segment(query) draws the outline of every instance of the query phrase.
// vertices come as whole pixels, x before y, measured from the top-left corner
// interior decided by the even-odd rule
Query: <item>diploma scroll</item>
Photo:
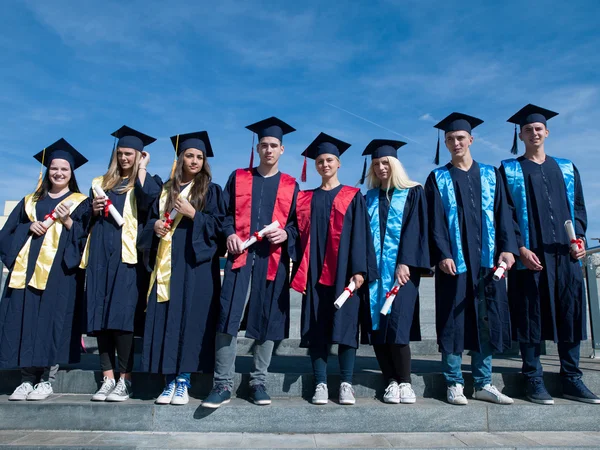
[[[397,281],[396,282],[390,291],[386,293],[386,300],[380,311],[381,314],[386,315],[388,314],[391,308],[393,302],[400,288],[400,286]]]
[[[110,214],[120,228],[124,224],[124,220],[117,210],[108,198],[106,194],[101,187],[97,185],[93,185],[92,188],[98,197],[106,197],[105,218],[110,212]]]
[[[258,241],[262,240],[263,237],[266,232],[280,228],[280,223],[276,219],[276,221],[264,227],[262,230],[255,232],[253,236],[252,236],[243,243],[243,250],[245,250],[252,245]]]
[[[42,223],[47,230],[51,225],[55,224],[54,223],[58,217],[54,209],[50,214],[46,215],[43,222]],[[73,205],[73,201],[69,200],[66,201],[62,203],[62,204],[68,208],[70,209]]]
[[[583,241],[577,238],[573,224],[571,220],[567,220],[564,224],[565,230],[568,236],[571,246],[571,250],[576,251],[583,249]]]
[[[171,209],[173,210],[169,213],[165,213],[164,216],[165,228],[170,229],[176,218],[179,212],[175,209]],[[160,238],[161,238],[161,236],[157,234],[155,235]]]
[[[348,299],[352,296],[354,291],[356,287],[354,281],[351,281],[348,286],[344,288],[344,292],[338,297],[334,303],[334,305],[336,309],[340,309]]]
[[[500,262],[499,266],[493,268],[494,271],[493,278],[494,281],[498,281],[503,278],[505,277],[505,272],[507,268],[507,264],[504,260]]]

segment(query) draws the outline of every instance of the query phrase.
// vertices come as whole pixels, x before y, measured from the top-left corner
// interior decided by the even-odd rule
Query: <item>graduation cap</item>
[[[72,170],[76,169],[88,162],[89,161],[63,138],[61,138],[38,153],[33,157],[44,166],[48,168],[54,159],[63,159],[69,162]]]
[[[446,133],[458,131],[465,131],[471,134],[473,129],[483,123],[483,120],[464,114],[456,112],[453,112],[433,127]],[[440,144],[439,131],[438,134],[438,139],[434,164],[439,166],[439,150]]]
[[[170,137],[172,144],[178,155],[188,149],[193,148],[197,149],[203,152],[206,157],[213,157],[214,155],[207,131],[200,131],[184,134],[180,134]]]
[[[306,181],[306,164],[307,166],[306,158],[314,159],[323,154],[331,154],[339,158],[351,145],[331,136],[321,132],[313,142],[306,148],[302,154],[305,157],[303,167],[301,179],[302,183]]]
[[[265,137],[274,137],[282,141],[283,136],[297,130],[276,117],[271,117],[247,126],[246,127],[247,129],[258,135],[258,141]],[[250,168],[253,168],[254,148],[254,134],[253,139],[250,163]]]
[[[373,139],[367,146],[361,155],[366,156],[371,155],[372,159],[375,159],[387,156],[397,158],[397,150],[407,144],[404,142],[396,140],[378,139]],[[365,159],[363,169],[360,181],[360,184],[363,184],[366,176],[367,162],[366,157]]]
[[[110,135],[114,136],[118,141],[115,147],[127,148],[131,148],[141,152],[145,147],[156,141],[156,139],[152,137],[124,125]]]
[[[528,104],[506,121],[515,124],[515,128],[513,141],[513,145],[510,152],[516,155],[518,153],[517,136],[517,124],[521,128],[527,124],[536,123],[543,123],[546,127],[547,120],[548,120],[558,115],[558,113],[542,108],[532,104]]]

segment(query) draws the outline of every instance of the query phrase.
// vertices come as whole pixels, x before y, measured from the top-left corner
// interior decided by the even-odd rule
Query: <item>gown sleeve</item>
[[[142,254],[142,261],[147,271],[151,272],[153,269],[154,261],[156,256],[156,252],[158,247],[159,239],[154,232],[154,224],[159,218],[159,198],[156,198],[149,210],[147,221],[138,234],[137,247]]]
[[[88,197],[75,209],[71,215],[73,223],[70,230],[63,229],[63,233],[67,232],[67,242],[65,248],[63,259],[65,264],[68,269],[76,269],[80,264],[83,252],[86,244],[91,216],[91,204],[92,200]]]
[[[197,264],[203,263],[211,260],[217,251],[219,243],[219,237],[226,210],[224,196],[221,187],[211,182],[206,197],[206,202],[203,211],[197,211],[193,220],[192,242],[195,258]]]
[[[500,173],[507,203],[509,208],[512,221],[513,231],[518,249],[525,246],[523,238],[518,221],[517,215],[517,211],[512,196],[508,187],[507,179],[505,170],[502,164],[498,170],[499,174]]]
[[[508,252],[518,256],[519,254],[519,246],[517,240],[513,215],[513,210],[510,205],[507,195],[507,190],[505,186],[504,179],[501,175],[498,169],[495,169],[497,184],[494,206],[495,215],[496,245],[497,253]]]
[[[429,176],[426,183],[425,188],[427,203],[429,223],[430,262],[432,266],[437,266],[443,259],[453,259],[452,250],[450,238],[445,215],[445,211],[440,193],[439,192],[433,171]]]
[[[290,259],[294,262],[298,261],[299,248],[299,234],[297,217],[296,210],[296,204],[297,196],[299,191],[299,187],[297,183],[295,183],[295,190],[285,230],[287,234],[287,246],[288,252]]]
[[[230,235],[235,234],[235,171],[230,176],[223,191],[223,196],[226,208],[226,213],[223,219],[222,228],[222,232],[225,239],[227,239]]]
[[[9,216],[4,226],[0,232],[0,257],[5,266],[9,269],[12,269],[19,252],[26,242],[29,236],[29,229],[32,223],[25,212],[25,203],[23,198],[13,210]]]
[[[154,202],[160,195],[163,184],[161,178],[157,175],[151,176],[147,174],[143,187],[137,177],[134,186],[134,190],[137,202],[138,212],[138,218],[141,223],[144,223]]]
[[[419,185],[410,189],[404,210],[401,236],[397,259],[398,264],[402,264],[412,267],[426,269],[430,269],[430,263],[428,231],[427,205],[424,188]]]
[[[367,283],[377,279],[379,276],[375,252],[365,200],[363,196],[359,193],[355,197],[352,202],[353,211],[351,236],[350,243],[351,247],[350,258],[350,272],[352,275],[359,273],[364,276]]]
[[[574,210],[575,222],[574,224],[576,233],[577,238],[585,238],[587,227],[587,215],[582,186],[580,175],[578,169],[574,166],[575,188]]]

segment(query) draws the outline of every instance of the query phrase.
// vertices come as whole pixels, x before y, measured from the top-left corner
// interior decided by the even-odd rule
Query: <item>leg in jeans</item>
[[[55,365],[43,368],[43,372],[40,378],[41,383],[42,382],[49,382],[53,384],[56,378],[57,373],[59,369],[59,365],[57,364]]]
[[[322,347],[313,347],[309,349],[313,370],[315,381],[315,385],[322,383],[327,384],[327,363],[329,351],[328,346]]]
[[[375,344],[373,346],[377,360],[381,369],[384,380],[388,383],[393,380],[398,381],[395,376],[394,365],[393,366],[391,347],[389,344]]]
[[[116,332],[114,336],[118,356],[119,370],[120,377],[131,381],[131,373],[133,369],[134,357],[134,334],[131,332]],[[114,359],[114,352],[113,357]]]
[[[216,333],[216,352],[214,376],[214,386],[221,385],[228,387],[231,392],[233,389],[235,360],[237,351],[237,338],[228,334],[222,333]]]
[[[188,372],[184,373],[183,372],[176,376],[177,382],[182,383],[182,382],[186,383],[188,388],[192,387],[191,386],[191,380],[190,382],[191,377],[191,373]]]
[[[392,359],[394,371],[394,379],[399,383],[411,383],[411,352],[409,344],[390,344],[390,354]]]
[[[464,385],[464,379],[462,375],[461,367],[462,363],[462,353],[442,353],[442,370],[447,386],[451,386],[457,384]]]
[[[560,374],[563,380],[574,381],[582,378],[582,372],[579,368],[580,350],[580,342],[575,343],[558,343],[558,351],[561,365]]]
[[[250,386],[261,385],[266,385],[267,372],[271,361],[274,345],[274,341],[266,340],[264,341],[255,341],[254,347],[253,364],[252,370],[250,374]]]
[[[354,368],[356,353],[356,349],[352,347],[340,344],[338,350],[338,358],[340,369],[340,379],[342,383],[345,382],[352,384],[352,381]]]
[[[487,305],[484,293],[484,282],[482,277],[479,281],[479,295],[477,299],[478,316],[479,338],[481,352],[472,351],[472,357],[471,364],[474,381],[474,389],[480,389],[492,382],[492,349],[489,342],[490,338],[489,326],[487,314]]]
[[[100,361],[101,369],[103,372],[103,376],[113,379],[115,378],[114,372],[115,362],[115,344],[113,331],[107,330],[103,330],[97,334],[98,349],[100,356]]]
[[[543,374],[543,370],[540,361],[541,346],[540,343],[520,343],[520,350],[523,363],[522,368],[522,372],[526,379],[537,378],[542,378]]]

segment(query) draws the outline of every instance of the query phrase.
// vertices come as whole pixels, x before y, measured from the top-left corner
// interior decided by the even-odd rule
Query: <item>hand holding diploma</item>
[[[279,229],[280,225],[278,221],[276,221],[266,226],[261,230],[256,232],[247,240],[243,243],[242,250],[243,251],[258,241],[262,240],[266,233]]]
[[[112,204],[112,202],[108,198],[106,194],[101,187],[97,185],[93,185],[92,188],[95,193],[97,197],[105,199],[104,208],[104,217],[108,217],[109,213],[119,227],[120,227],[125,223],[123,218]]]
[[[334,303],[334,305],[336,309],[340,309],[348,299],[349,298],[353,295],[355,288],[356,290],[356,285],[354,281],[351,281],[348,286],[344,289],[343,293],[338,297]]]
[[[505,272],[507,269],[507,265],[505,261],[501,261],[499,265],[498,266],[493,268],[494,271],[493,278],[494,281],[498,281],[503,278],[505,277]]]
[[[570,250],[571,256],[575,259],[579,260],[585,256],[585,249],[582,239],[577,238],[573,224],[571,220],[567,220],[564,224],[565,230],[568,236],[570,243]]]
[[[386,293],[386,300],[380,311],[381,314],[386,315],[388,314],[391,308],[392,304],[395,299],[395,298],[398,293],[401,286],[396,282],[390,291]]]
[[[57,205],[56,209],[49,214],[44,217],[44,221],[42,223],[46,230],[52,225],[53,225],[56,220],[59,219],[64,223],[70,215],[69,212],[73,204],[73,201],[69,200]],[[66,208],[66,214],[64,213]]]

